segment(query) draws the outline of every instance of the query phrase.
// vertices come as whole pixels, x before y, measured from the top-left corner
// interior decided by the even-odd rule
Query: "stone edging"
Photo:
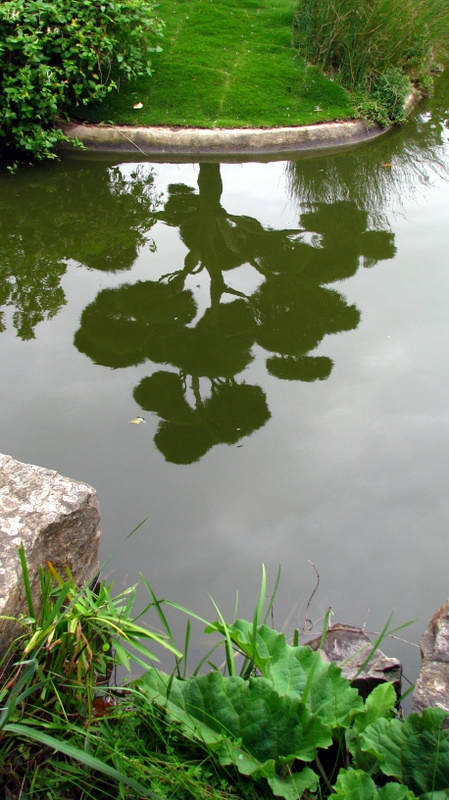
[[[305,126],[263,129],[201,129],[197,128],[113,126],[73,124],[61,124],[61,128],[68,137],[79,139],[88,150],[131,152],[139,152],[143,155],[203,155],[223,153],[227,155],[254,154],[266,154],[278,152],[289,152],[354,144],[380,135],[389,130],[375,123],[366,123],[360,120],[343,122],[327,123]]]
[[[359,143],[381,135],[390,129],[376,123],[359,120],[351,120],[293,127],[258,129],[204,129],[198,128],[117,126],[61,123],[60,127],[69,138],[80,140],[88,150],[117,152],[140,153],[145,156],[176,155],[180,156],[223,155],[235,156],[249,154],[264,155],[334,147]],[[417,91],[407,97],[406,106],[407,114],[417,104],[421,96]]]
[[[117,152],[140,153],[145,156],[175,155],[179,156],[226,155],[232,156],[257,154],[264,155],[334,147],[359,143],[381,135],[389,130],[376,123],[359,120],[351,120],[293,127],[260,129],[212,129],[169,127],[147,127],[96,125],[69,123],[63,123],[59,126],[69,138],[78,138],[88,150]],[[406,110],[409,114],[421,97],[417,91],[407,97]]]

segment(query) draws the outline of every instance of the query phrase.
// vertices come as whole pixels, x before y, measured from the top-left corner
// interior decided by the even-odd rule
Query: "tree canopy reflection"
[[[90,269],[109,271],[123,271],[132,266],[141,247],[149,241],[148,231],[155,222],[153,214],[158,202],[154,189],[152,172],[137,166],[127,178],[119,168],[67,160],[60,164],[21,171],[15,176],[3,176],[0,197],[0,305],[14,308],[13,323],[19,337],[25,340],[35,338],[34,329],[39,322],[54,317],[66,302],[61,282],[70,258]],[[0,331],[5,328],[0,314]]]
[[[267,372],[280,379],[310,381],[328,378],[332,368],[331,358],[312,354],[325,335],[357,328],[360,317],[359,310],[328,284],[349,277],[357,271],[361,258],[367,266],[392,257],[395,251],[392,233],[382,230],[367,230],[367,214],[348,201],[318,205],[301,215],[298,230],[275,230],[264,227],[254,217],[230,215],[221,205],[222,185],[219,164],[200,164],[197,190],[183,184],[170,185],[168,200],[156,216],[166,224],[177,228],[187,251],[182,268],[168,273],[157,281],[149,280],[102,290],[82,314],[80,327],[75,336],[75,346],[98,364],[115,368],[141,364],[148,360],[165,367],[142,380],[134,391],[134,398],[143,410],[154,412],[161,418],[154,442],[168,461],[180,464],[194,463],[216,443],[234,444],[263,426],[270,416],[265,394],[260,387],[236,378],[250,365],[257,345],[265,350]],[[249,294],[232,286],[230,271],[248,263],[259,274],[259,286]],[[190,276],[205,272],[210,278],[210,305],[201,313],[196,299],[186,284]]]

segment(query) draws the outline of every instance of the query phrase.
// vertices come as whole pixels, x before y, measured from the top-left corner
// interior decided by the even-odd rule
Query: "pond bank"
[[[55,471],[17,461],[8,455],[0,454],[0,471],[7,494],[0,496],[0,539],[4,556],[0,561],[4,596],[0,596],[0,606],[4,616],[0,625],[0,660],[4,657],[21,628],[14,622],[27,611],[27,581],[35,609],[42,606],[41,570],[50,563],[63,575],[68,567],[75,584],[81,586],[92,579],[99,571],[98,546],[101,533],[99,525],[100,515],[96,491],[88,485],[60,475]],[[344,624],[336,624],[328,628],[326,634],[305,642],[327,662],[336,662],[342,669],[342,674],[365,698],[379,683],[392,682],[399,699],[401,694],[402,665],[398,659],[385,656],[375,645],[369,660],[365,657],[372,646],[370,639],[362,629]],[[421,639],[422,666],[413,700],[413,710],[422,711],[428,707],[438,707],[449,713],[449,675],[447,667],[449,648],[449,599],[435,613]],[[24,575],[18,548],[22,547],[27,563],[28,576]]]
[[[360,120],[355,120],[278,128],[254,129],[247,128],[229,129],[217,129],[170,127],[157,127],[94,125],[78,123],[63,123],[59,126],[70,139],[79,139],[88,150],[132,153],[138,151],[144,156],[163,155],[196,156],[221,154],[229,156],[248,155],[266,155],[274,153],[291,153],[313,149],[323,149],[360,143],[380,136],[390,130],[377,123]],[[407,98],[406,109],[408,115],[418,103],[422,96],[419,92],[414,92]],[[65,147],[72,145],[65,143]]]
[[[376,123],[370,123],[359,120],[284,128],[258,129],[217,129],[145,127],[123,126],[100,126],[69,123],[60,125],[65,134],[72,139],[78,138],[87,149],[117,152],[139,152],[144,156],[176,154],[182,156],[192,156],[213,154],[234,155],[262,155],[277,152],[284,153],[354,144],[379,136],[389,130]]]

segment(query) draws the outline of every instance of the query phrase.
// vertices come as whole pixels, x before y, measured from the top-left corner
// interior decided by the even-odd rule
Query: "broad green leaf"
[[[355,729],[352,727],[345,730],[345,737],[346,747],[348,751],[352,756],[352,761],[353,765],[367,774],[371,775],[379,772],[379,759],[371,753],[360,749],[360,736]]]
[[[378,790],[372,778],[363,771],[350,769],[347,770],[341,769],[334,787],[335,795],[335,800],[416,800],[416,796],[407,787],[397,783],[389,783]]]
[[[373,780],[364,772],[360,770],[340,770],[337,780],[334,786],[336,800],[370,800],[374,800],[376,793],[376,787]]]
[[[390,718],[394,712],[395,706],[397,702],[397,696],[392,683],[382,683],[377,686],[368,696],[365,701],[364,713],[360,713],[355,717],[354,724],[355,729],[359,732],[363,730],[370,724],[381,718]]]
[[[269,681],[261,677],[245,680],[237,676],[225,677],[216,672],[186,680],[164,678],[155,670],[151,669],[137,682],[141,689],[152,701],[162,705],[173,719],[179,721],[187,735],[202,740],[215,751],[223,764],[234,764],[242,773],[256,776],[273,777],[275,773],[283,774],[288,772],[288,766],[296,760],[312,761],[318,748],[328,748],[333,741],[329,729],[296,698],[279,695]]]
[[[409,787],[418,795],[428,792],[449,790],[449,730],[444,730],[442,726],[448,714],[437,708],[428,708],[423,711],[422,715],[412,714],[403,721],[380,719],[367,727],[360,735],[360,749],[373,755],[378,759],[381,771],[386,775],[394,777]]]
[[[307,767],[300,772],[288,773],[283,779],[276,775],[267,780],[275,796],[279,796],[285,798],[285,800],[296,800],[304,795],[305,791],[308,790],[315,792],[318,787],[318,778],[315,772]]]
[[[358,693],[341,674],[341,670],[336,664],[323,661],[319,653],[313,651],[307,646],[290,646],[284,634],[278,632],[266,625],[259,626],[254,639],[253,624],[245,620],[238,620],[226,629],[233,642],[258,668],[266,679],[270,681],[280,695],[286,695],[300,699],[308,681],[312,674],[308,704],[311,712],[332,728],[349,726],[354,714],[363,711],[363,702]],[[221,624],[217,622],[207,627],[206,632],[218,631],[225,634]]]
[[[356,766],[368,774],[372,774],[378,771],[378,758],[369,752],[363,752],[360,748],[360,733],[369,725],[382,718],[388,719],[392,717],[397,699],[395,690],[391,683],[384,683],[376,687],[365,700],[365,705],[363,710],[355,716],[353,727],[345,729],[345,737],[347,749],[353,757]]]
[[[417,800],[416,796],[408,787],[401,784],[392,782],[387,784],[378,790],[377,795],[377,800]],[[437,798],[433,799],[437,800]]]

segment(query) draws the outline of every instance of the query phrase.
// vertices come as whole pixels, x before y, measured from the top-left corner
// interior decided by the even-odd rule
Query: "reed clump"
[[[447,61],[449,53],[449,5],[446,0],[300,0],[294,23],[294,41],[302,56],[335,78],[350,91],[369,93],[373,102],[390,112],[390,122],[400,122],[402,103],[412,84],[427,92],[432,88],[432,75],[440,70]]]

